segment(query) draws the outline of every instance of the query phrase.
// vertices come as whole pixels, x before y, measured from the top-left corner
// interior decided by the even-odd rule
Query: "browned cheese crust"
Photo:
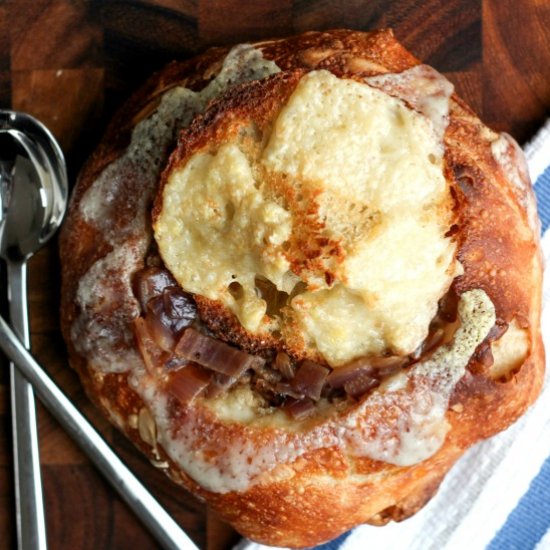
[[[479,358],[483,351],[483,343],[470,361],[466,374],[452,393],[447,419],[451,428],[442,447],[433,456],[417,464],[404,467],[364,458],[352,459],[338,447],[319,449],[306,453],[287,466],[293,475],[272,475],[242,491],[211,493],[195,483],[160,447],[155,451],[140,435],[140,427],[128,421],[131,415],[138,415],[144,404],[140,396],[129,386],[127,373],[100,373],[90,366],[88,358],[77,352],[70,329],[80,310],[75,298],[80,280],[95,262],[113,249],[102,232],[84,219],[79,209],[83,195],[110,163],[121,156],[129,142],[132,128],[158,105],[162,93],[177,85],[200,91],[218,72],[227,49],[213,49],[190,61],[173,63],[146,83],[116,115],[99,146],[80,174],[61,238],[62,279],[62,328],[69,350],[70,364],[79,374],[89,396],[112,420],[117,415],[123,422],[115,422],[150,459],[168,461],[167,475],[205,501],[246,537],[272,545],[302,547],[320,544],[363,522],[380,525],[392,520],[399,521],[417,512],[433,496],[446,473],[469,446],[506,428],[519,417],[538,396],[543,378],[544,354],[540,331],[542,265],[537,226],[530,219],[525,205],[534,205],[529,181],[521,165],[522,185],[514,185],[491,153],[491,142],[497,138],[455,94],[451,97],[449,123],[445,135],[445,174],[452,186],[458,222],[453,228],[458,244],[458,257],[465,271],[452,284],[458,295],[470,289],[483,288],[495,306],[498,327],[514,321],[528,333],[529,350],[525,361],[503,376],[495,377]],[[338,76],[355,79],[390,72],[400,72],[420,63],[396,41],[390,30],[365,33],[338,30],[258,43],[265,59],[273,60],[283,71],[263,80],[229,90],[183,133],[165,173],[197,151],[212,150],[246,120],[268,125],[306,71],[325,69]],[[210,302],[198,300],[199,309],[219,334],[251,351],[261,346],[235,325],[236,321]],[[191,406],[186,413],[200,419],[205,439],[214,437],[223,444],[245,428],[235,423],[225,424],[206,410]],[[131,199],[115,205],[115,227],[134,215]],[[115,299],[100,314],[108,317],[120,306]],[[265,437],[259,430],[253,437]]]

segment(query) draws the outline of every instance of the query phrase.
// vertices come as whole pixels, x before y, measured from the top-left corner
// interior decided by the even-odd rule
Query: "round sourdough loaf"
[[[337,30],[211,50],[196,58],[171,64],[151,78],[115,116],[100,144],[80,174],[61,237],[62,285],[62,328],[71,360],[89,395],[115,425],[178,484],[204,500],[243,535],[266,544],[295,547],[318,545],[361,523],[382,524],[414,515],[434,494],[446,473],[469,446],[506,428],[537,398],[543,378],[544,354],[540,332],[542,266],[535,203],[523,155],[511,137],[489,130],[454,92],[451,82],[407,52],[388,30],[365,33]]]

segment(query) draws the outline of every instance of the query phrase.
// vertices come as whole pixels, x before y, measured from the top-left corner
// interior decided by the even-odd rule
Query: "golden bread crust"
[[[454,93],[451,97],[449,123],[444,137],[446,176],[452,186],[458,219],[454,232],[464,272],[452,282],[458,296],[471,289],[483,289],[494,303],[497,323],[506,326],[514,322],[528,334],[529,349],[525,360],[497,380],[477,357],[489,343],[482,344],[452,394],[446,418],[451,427],[441,448],[431,457],[407,467],[354,456],[344,446],[330,445],[308,449],[293,461],[266,472],[247,489],[218,492],[199,486],[160,446],[144,437],[141,413],[147,406],[124,372],[101,372],[78,346],[73,326],[81,311],[77,296],[82,280],[96,262],[114,250],[103,229],[85,219],[81,207],[84,196],[108,165],[123,155],[134,127],[157,107],[162,94],[178,85],[200,91],[219,71],[228,50],[217,47],[190,61],[173,63],[146,83],[113,119],[101,143],[80,174],[61,237],[62,280],[61,326],[68,346],[71,366],[77,370],[91,399],[152,460],[165,463],[165,473],[206,502],[246,537],[268,544],[295,547],[311,546],[331,539],[360,523],[383,524],[391,520],[399,521],[415,513],[432,497],[447,472],[469,446],[506,428],[520,416],[537,397],[543,380],[544,354],[540,331],[542,264],[537,226],[529,216],[535,198],[520,168],[519,180],[495,157],[493,145],[498,139]],[[390,30],[367,33],[338,30],[258,43],[254,46],[283,70],[280,74],[232,88],[217,100],[183,132],[167,166],[160,186],[164,185],[168,173],[198,151],[213,150],[246,120],[253,119],[260,127],[270,122],[307,71],[325,69],[338,76],[356,79],[387,73],[401,72],[420,63],[396,41]],[[267,427],[255,429],[217,418],[209,408],[190,406],[174,413],[184,425],[200,426],[203,431],[194,444],[213,453],[223,453],[233,441],[246,437],[255,445],[277,437],[278,430]],[[217,303],[198,297],[197,307],[217,335],[255,353],[274,344],[251,338],[231,315],[226,315]],[[135,214],[136,204],[120,195],[115,200],[110,231],[121,229]],[[115,299],[96,315],[100,319],[108,319],[125,306]],[[135,343],[124,341],[120,349],[135,348]],[[131,312],[120,323],[131,326]],[[145,265],[145,251],[136,265]],[[151,216],[159,215],[158,201]]]

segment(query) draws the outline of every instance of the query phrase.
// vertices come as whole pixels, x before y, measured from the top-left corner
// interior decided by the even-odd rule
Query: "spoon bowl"
[[[25,273],[26,259],[51,236],[60,223],[67,203],[67,180],[62,153],[49,132],[39,123],[27,115],[0,110],[0,251],[7,264],[10,289],[10,310],[12,325],[20,325],[19,334],[15,334],[0,315],[0,347],[32,383],[47,408],[84,451],[164,548],[171,550],[199,550],[186,534],[110,448],[87,420],[64,395],[21,344],[28,346],[28,334],[26,330]],[[32,394],[28,382],[12,367],[12,395],[16,402],[12,408],[18,415],[13,424],[16,484],[18,546],[20,550],[46,550],[45,526],[40,520],[43,516],[39,466],[35,424]],[[30,391],[21,392],[22,381]],[[2,237],[2,219],[5,219],[5,233]]]
[[[26,260],[50,239],[60,225],[67,205],[68,197],[68,183],[65,163],[61,149],[52,135],[44,125],[27,114],[10,111],[0,110],[0,137],[3,141],[12,140],[12,149],[19,153],[12,159],[11,178],[16,177],[25,181],[17,185],[11,184],[11,191],[5,191],[0,203],[4,212],[5,225],[0,242],[0,256],[7,261],[20,262]],[[10,188],[5,182],[8,170],[1,170],[0,188]],[[10,164],[10,159],[5,159],[5,153],[0,162],[5,167]]]

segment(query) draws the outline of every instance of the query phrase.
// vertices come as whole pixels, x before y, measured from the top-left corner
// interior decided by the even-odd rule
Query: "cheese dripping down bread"
[[[103,142],[81,174],[62,236],[62,324],[71,359],[90,395],[114,423],[175,481],[202,498],[247,537],[270,544],[300,547],[321,543],[362,522],[381,524],[411,516],[428,501],[451,466],[468,446],[505,428],[536,398],[542,381],[543,353],[539,329],[541,264],[534,201],[521,152],[510,137],[492,132],[467,108],[444,77],[406,52],[389,31],[370,32],[333,31],[210,51],[193,60],[173,64],[151,79],[115,118]]]

